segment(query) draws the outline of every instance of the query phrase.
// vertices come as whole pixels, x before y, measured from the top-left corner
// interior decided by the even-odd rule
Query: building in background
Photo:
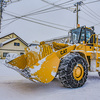
[[[19,55],[20,55],[24,54],[25,50],[24,52],[24,48],[28,47],[28,44],[22,39],[17,35],[15,33],[12,33],[3,35],[1,33],[0,38],[0,58],[4,59],[8,53],[15,53]]]
[[[28,46],[37,46],[41,43],[36,40],[31,43],[28,43]]]
[[[54,38],[47,40],[44,41],[48,44],[51,44],[52,42],[63,43],[67,43],[68,42],[68,38],[70,38],[66,35],[67,36],[62,36]]]

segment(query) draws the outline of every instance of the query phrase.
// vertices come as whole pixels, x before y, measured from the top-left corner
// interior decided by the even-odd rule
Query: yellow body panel
[[[69,46],[60,50],[57,51],[56,54],[58,57],[59,58],[60,58],[71,52],[71,51],[75,49],[76,45],[71,45],[73,46]]]
[[[60,43],[53,42],[52,45],[53,43],[53,48],[56,50],[60,50],[60,49],[68,47],[68,44]]]

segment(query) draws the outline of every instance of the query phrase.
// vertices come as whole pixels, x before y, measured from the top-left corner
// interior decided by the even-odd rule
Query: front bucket
[[[25,55],[19,56],[21,57],[16,58],[13,60],[5,64],[6,66],[13,69],[17,71],[23,76],[26,78],[31,80],[34,81],[36,80],[43,83],[48,83],[52,81],[56,75],[57,73],[60,61],[60,60],[57,56],[55,52],[51,53],[53,54],[50,54],[42,59],[38,61],[37,62],[36,64],[32,63],[34,64],[30,63],[32,64],[27,63],[27,59],[26,59]],[[31,53],[27,53],[31,56],[33,57],[35,57],[29,54]],[[28,59],[31,57],[27,56],[29,57]],[[32,66],[29,66],[30,65]]]
[[[61,60],[57,57],[56,53],[52,53],[52,54],[46,57],[41,60],[40,60],[34,65],[30,67],[29,68],[31,77],[31,80],[35,81],[34,80],[34,79],[39,81],[43,83],[48,83],[52,81],[56,75],[57,73],[60,61]]]

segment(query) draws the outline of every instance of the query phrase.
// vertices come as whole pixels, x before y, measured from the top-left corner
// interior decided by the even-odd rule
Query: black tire
[[[100,76],[100,72],[98,72],[99,77]]]
[[[70,54],[68,55],[61,60],[60,65],[58,70],[59,72],[59,78],[64,87],[71,88],[77,88],[83,86],[86,81],[88,73],[88,66],[87,62],[84,58],[79,55],[74,54]],[[75,79],[73,75],[73,71],[75,66],[77,66],[77,64],[81,64],[83,68],[84,72],[83,77],[82,75],[82,79],[78,80]]]

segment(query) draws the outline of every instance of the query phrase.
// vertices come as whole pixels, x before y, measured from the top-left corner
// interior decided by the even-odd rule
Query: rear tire
[[[99,77],[100,76],[100,72],[98,72]]]
[[[70,54],[68,55],[63,59],[61,60],[59,68],[59,78],[64,87],[72,88],[76,88],[80,87],[84,85],[86,81],[88,73],[88,66],[87,62],[84,58],[79,55],[74,54]]]

